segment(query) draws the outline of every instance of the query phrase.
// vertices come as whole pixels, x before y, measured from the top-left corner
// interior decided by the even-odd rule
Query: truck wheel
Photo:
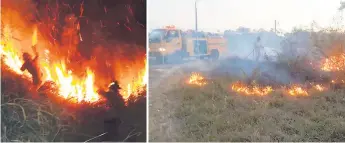
[[[214,61],[219,59],[219,54],[218,50],[211,50],[211,52],[210,56],[213,61],[214,59]]]

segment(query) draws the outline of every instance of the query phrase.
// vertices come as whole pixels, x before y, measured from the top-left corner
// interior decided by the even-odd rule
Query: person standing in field
[[[261,43],[261,38],[259,37],[257,37],[257,39],[254,45],[254,57],[256,61],[256,62],[260,62],[259,61],[261,57],[261,53],[263,49],[263,47]]]

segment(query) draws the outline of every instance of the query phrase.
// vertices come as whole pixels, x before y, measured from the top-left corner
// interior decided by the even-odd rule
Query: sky
[[[277,29],[282,30],[286,32],[290,31],[295,27],[309,27],[314,20],[319,26],[324,27],[334,24],[333,18],[344,15],[344,11],[339,13],[340,1],[345,1],[345,0],[199,0],[197,5],[198,9],[198,26],[200,30],[216,32],[217,30],[223,31],[229,29],[236,29],[239,27],[247,27],[253,29],[260,29],[260,28],[268,30],[274,27],[275,20],[277,20]],[[178,28],[185,29],[195,29],[195,17],[194,0],[148,0],[148,28],[150,29],[160,28],[167,25],[174,25]],[[345,20],[337,21],[345,25]]]

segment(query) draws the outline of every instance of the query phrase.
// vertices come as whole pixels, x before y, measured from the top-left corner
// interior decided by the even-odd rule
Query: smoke
[[[251,77],[255,72],[259,71],[259,79],[266,79],[266,81],[274,81],[281,84],[298,83],[304,83],[307,76],[313,77],[321,70],[312,71],[312,66],[308,63],[311,61],[317,63],[324,57],[318,48],[328,49],[325,51],[334,51],[334,45],[339,45],[338,41],[340,37],[335,36],[333,32],[332,34],[325,32],[312,32],[305,30],[296,30],[290,33],[286,33],[283,37],[273,32],[264,31],[258,32],[251,32],[241,33],[228,31],[226,35],[228,42],[228,49],[230,52],[230,57],[219,61],[212,71],[215,74],[229,74],[232,76],[247,78]],[[253,55],[250,55],[254,47],[254,42],[259,35],[261,38],[262,44],[265,48],[261,55],[262,55],[260,63],[253,60]],[[316,36],[324,35],[321,38]],[[294,74],[298,72],[298,76]]]
[[[345,2],[341,2],[340,5],[342,6],[339,7],[339,11],[343,11],[341,10],[345,9]]]

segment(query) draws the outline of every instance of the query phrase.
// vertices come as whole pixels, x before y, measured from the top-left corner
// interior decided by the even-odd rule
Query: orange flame
[[[255,85],[253,86],[249,86],[245,84],[240,82],[237,82],[232,85],[232,90],[236,92],[242,93],[246,95],[254,95],[263,96],[267,95],[273,91],[272,87],[270,86],[260,87]]]
[[[43,81],[52,81],[57,85],[59,94],[62,98],[69,99],[74,102],[88,102],[93,103],[101,101],[101,97],[96,91],[103,88],[108,83],[109,75],[102,75],[95,76],[97,71],[99,74],[98,67],[94,65],[93,61],[85,61],[85,70],[80,72],[80,68],[73,71],[67,68],[72,61],[70,57],[74,57],[78,52],[76,47],[79,41],[83,41],[83,38],[79,31],[80,29],[80,24],[75,25],[76,20],[73,14],[71,17],[70,15],[65,18],[66,26],[63,27],[61,35],[61,41],[63,48],[67,48],[69,50],[48,49],[42,48],[41,44],[51,45],[51,42],[57,40],[51,38],[51,35],[41,39],[40,35],[45,35],[39,31],[49,32],[57,32],[54,26],[54,20],[43,18],[42,19],[46,23],[40,27],[34,27],[32,37],[25,35],[28,32],[23,32],[15,29],[11,31],[10,23],[15,19],[20,23],[24,25],[28,24],[21,19],[23,19],[20,14],[14,15],[16,11],[9,10],[0,14],[9,14],[13,17],[8,16],[10,19],[3,18],[4,23],[2,31],[2,35],[0,43],[0,54],[2,58],[2,63],[17,74],[22,76],[26,79],[30,80],[31,74],[26,71],[19,70],[24,62],[21,55],[24,52],[35,50],[29,47],[20,47],[26,44],[23,38],[23,43],[14,41],[13,35],[19,35],[28,38],[32,45],[36,45],[39,50],[40,54],[38,61],[40,67],[44,74]],[[116,66],[116,74],[114,78],[118,79],[123,90],[120,92],[126,101],[131,96],[138,97],[139,93],[145,90],[144,87],[146,87],[148,74],[145,68],[138,73],[137,69],[141,69],[143,67],[136,68],[128,74],[121,70],[117,71],[118,66]],[[84,11],[83,3],[80,9],[80,16],[82,16]],[[113,63],[109,65],[121,65],[121,69],[125,64]],[[98,82],[96,86],[95,80],[100,77],[101,77]],[[139,79],[138,80],[128,81],[129,78]],[[141,59],[142,53],[138,52]],[[140,60],[140,66],[142,66],[142,60]],[[125,60],[132,61],[131,59],[127,59]],[[117,76],[121,73],[121,77]],[[51,46],[46,46],[50,48]],[[126,79],[121,79],[123,77]]]
[[[301,87],[297,86],[298,85],[294,85],[289,89],[288,90],[288,94],[292,96],[308,96],[309,95],[307,91]]]
[[[32,39],[32,44],[33,46],[37,44],[37,27],[35,27],[33,32]]]
[[[44,78],[45,81],[52,81],[58,85],[59,89],[59,96],[60,96],[73,102],[87,102],[91,103],[98,102],[101,98],[96,91],[98,89],[94,85],[94,75],[92,71],[88,69],[86,71],[86,75],[83,79],[73,75],[71,71],[66,69],[66,66],[64,62],[60,62],[50,63],[49,58],[49,51],[44,49],[45,53],[44,56],[45,60],[39,60],[40,67],[43,67],[45,77]],[[0,54],[3,56],[2,60],[11,70],[20,75],[22,75],[27,78],[32,76],[26,71],[21,71],[20,69],[23,63],[20,55],[18,54],[20,53],[14,46],[12,41],[9,40],[4,43],[2,42],[0,46],[1,48]],[[37,44],[37,29],[35,28],[33,33],[32,40],[32,44],[35,45]],[[4,26],[8,28],[10,27]]]
[[[77,29],[79,32],[78,33],[80,41],[83,41],[83,39],[80,32],[80,25],[79,21],[77,25]]]
[[[132,83],[127,84],[127,87],[123,90],[121,92],[125,101],[129,101],[128,100],[131,96],[138,97],[140,93],[146,90],[144,87],[147,85],[148,79],[148,73],[146,69],[147,63],[146,59],[145,62],[145,68],[139,73],[138,78],[140,80],[132,81]]]
[[[321,63],[321,70],[326,71],[343,71],[345,68],[345,54],[342,54],[338,56],[332,56],[323,60]]]
[[[84,1],[83,1],[80,7],[80,17],[82,17],[84,10]]]
[[[206,79],[200,74],[198,73],[192,73],[188,80],[188,84],[191,84],[201,86],[205,85],[208,83],[204,80]]]

